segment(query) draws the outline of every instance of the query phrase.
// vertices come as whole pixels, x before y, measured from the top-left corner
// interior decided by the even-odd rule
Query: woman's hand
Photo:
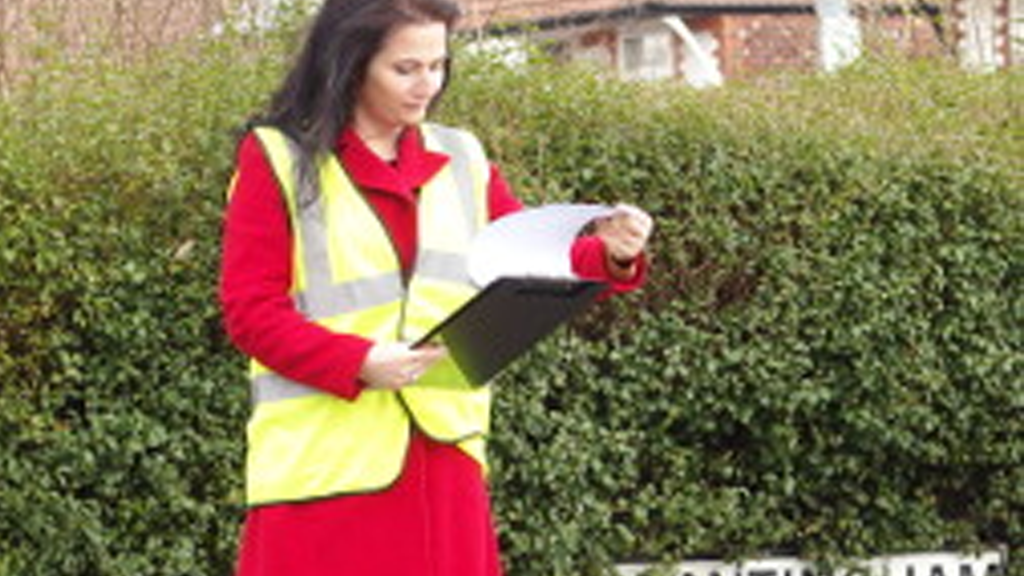
[[[644,249],[653,230],[653,218],[641,209],[631,205],[619,204],[612,215],[595,222],[595,235],[599,237],[605,245],[609,269],[615,274],[621,277],[630,277],[635,270],[636,260]]]
[[[443,346],[429,345],[412,349],[407,344],[395,343],[378,343],[372,347],[365,360],[359,374],[360,379],[368,389],[378,389],[397,390],[413,383],[436,362],[447,353]]]

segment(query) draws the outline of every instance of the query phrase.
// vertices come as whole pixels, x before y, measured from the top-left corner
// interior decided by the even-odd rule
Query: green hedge
[[[0,339],[0,575],[230,574],[241,507],[241,439],[248,402],[239,376],[245,364],[230,350],[221,331],[215,297],[220,209],[233,157],[234,131],[274,73],[276,65],[255,58],[251,47],[227,43],[170,53],[126,67],[98,59],[50,64],[0,105],[0,211],[0,276],[4,305]]]
[[[1022,353],[1022,216],[1024,212],[1024,85],[1021,75],[971,76],[943,66],[868,62],[837,77],[788,79],[700,94],[668,86],[634,86],[538,66],[521,75],[488,70],[457,101],[451,117],[469,119],[535,200],[629,200],[654,210],[659,223],[650,282],[644,292],[596,313],[575,332],[565,334],[503,385],[499,394],[496,490],[512,550],[526,550],[523,574],[570,574],[623,557],[655,558],[792,553],[820,559],[1024,541],[1024,357]]]
[[[1022,350],[1024,83],[1019,73],[971,76],[942,65],[869,62],[832,77],[781,78],[698,93],[669,84],[627,84],[538,61],[520,70],[466,56],[441,115],[478,131],[522,197],[530,202],[627,200],[649,208],[658,219],[647,288],[601,306],[518,364],[498,381],[493,486],[509,576],[600,574],[614,560],[791,553],[829,561],[849,556],[1024,542],[1024,456]],[[46,65],[0,103],[0,286],[4,304],[0,336],[0,575],[165,575],[230,573],[242,511],[242,436],[248,406],[241,359],[224,340],[215,300],[220,215],[238,127],[260,104],[280,74],[280,42],[228,37],[201,46],[178,49],[125,66],[92,59]]]

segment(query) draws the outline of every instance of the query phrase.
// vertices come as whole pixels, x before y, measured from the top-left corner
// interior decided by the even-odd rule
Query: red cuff
[[[609,286],[610,293],[621,293],[634,290],[642,286],[646,279],[647,261],[643,254],[637,259],[635,274],[631,278],[624,280],[616,278],[608,268],[608,261],[604,244],[597,236],[585,236],[578,239],[572,247],[572,263],[574,272],[581,278],[606,282]]]

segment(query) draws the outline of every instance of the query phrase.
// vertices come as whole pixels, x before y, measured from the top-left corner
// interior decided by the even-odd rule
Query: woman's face
[[[428,108],[441,89],[444,81],[446,61],[448,57],[446,24],[439,22],[406,24],[397,28],[388,35],[381,49],[369,63],[364,81],[360,89],[355,109],[355,120],[359,129],[377,134],[386,133],[422,122],[425,118]]]

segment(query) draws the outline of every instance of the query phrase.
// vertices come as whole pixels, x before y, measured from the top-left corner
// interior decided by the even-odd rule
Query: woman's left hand
[[[636,260],[644,250],[653,230],[653,219],[648,213],[637,207],[625,204],[619,204],[612,215],[598,220],[595,224],[595,235],[601,238],[605,246],[610,268],[616,271],[632,271]]]

